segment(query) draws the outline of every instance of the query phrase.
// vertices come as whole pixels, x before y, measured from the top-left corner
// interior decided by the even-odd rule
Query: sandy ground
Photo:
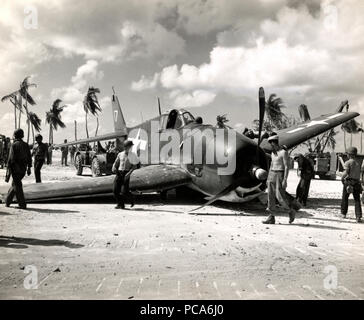
[[[355,223],[352,201],[347,220],[339,217],[341,181],[312,180],[309,207],[300,211],[294,224],[289,226],[287,216],[283,214],[277,217],[277,224],[268,226],[260,223],[265,217],[264,208],[258,203],[235,205],[220,203],[202,209],[191,215],[186,212],[198,205],[197,201],[172,199],[163,205],[158,195],[138,196],[135,208],[122,211],[115,210],[113,200],[109,198],[31,204],[28,210],[0,207],[0,299],[7,299],[323,299],[364,299],[364,224]],[[75,178],[74,167],[62,168],[57,157],[52,167],[44,166],[43,181]],[[294,194],[298,179],[295,172],[291,171],[287,190]],[[5,172],[0,170],[0,192],[8,188],[3,179]],[[27,290],[30,276],[34,277],[37,288]],[[25,178],[24,183],[33,182],[34,176]]]

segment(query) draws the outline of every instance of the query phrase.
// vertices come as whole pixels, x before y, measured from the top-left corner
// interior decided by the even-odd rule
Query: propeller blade
[[[158,102],[159,114],[160,116],[162,114],[161,110],[160,101],[159,97],[157,97]]]
[[[227,187],[211,198],[209,201],[202,205],[196,208],[189,211],[189,213],[190,213],[197,210],[209,205],[216,201],[238,187],[242,181],[242,178],[239,179],[235,181]]]
[[[265,98],[265,94],[264,89],[265,88],[261,87],[259,89],[259,131],[258,142],[258,146],[260,145],[261,141],[261,135],[263,126],[265,111],[265,102],[266,104]]]

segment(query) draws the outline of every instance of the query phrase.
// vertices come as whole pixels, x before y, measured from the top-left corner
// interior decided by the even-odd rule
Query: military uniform
[[[117,173],[114,180],[113,190],[114,196],[117,202],[117,209],[124,209],[125,205],[125,198],[129,196],[132,207],[134,203],[133,195],[129,192],[130,171],[135,167],[139,167],[140,161],[137,155],[133,152],[131,150],[127,151],[126,150],[119,153],[113,165],[112,171]],[[123,146],[132,146],[132,141],[125,141]]]
[[[360,181],[361,167],[359,162],[356,157],[357,153],[357,149],[354,147],[348,148],[348,152],[350,159],[345,162],[344,167],[345,170],[342,178],[343,186],[342,198],[341,207],[341,213],[345,218],[348,210],[348,200],[351,193],[353,193],[355,204],[355,213],[357,222],[361,222],[362,215],[362,211],[360,199],[360,195],[362,191],[362,187]]]
[[[36,180],[36,183],[41,183],[41,169],[47,157],[48,151],[47,145],[43,142],[39,142],[34,146],[32,154],[34,155],[34,172]]]
[[[62,154],[61,159],[61,163],[62,165],[65,164],[63,165],[68,166],[67,162],[68,154],[68,147],[66,146],[62,147],[61,148],[61,152]]]
[[[13,177],[12,185],[8,192],[6,200],[6,206],[10,206],[15,195],[20,208],[26,208],[26,204],[23,191],[22,182],[28,168],[28,176],[30,173],[30,169],[32,165],[32,160],[29,145],[20,138],[16,138],[10,149],[10,152],[8,160],[8,167],[11,173],[12,179]]]
[[[311,179],[314,177],[314,168],[310,160],[302,155],[297,156],[298,168],[300,172],[300,180],[296,190],[296,199],[305,206],[307,205],[307,201],[309,192]]]
[[[268,198],[268,205],[267,210],[269,214],[268,219],[262,222],[265,224],[275,224],[275,219],[274,212],[276,209],[276,200],[277,198],[282,208],[288,210],[289,218],[289,223],[293,222],[295,218],[295,211],[291,208],[289,199],[285,190],[287,181],[288,169],[288,161],[289,157],[286,149],[284,146],[280,147],[279,144],[279,139],[277,135],[273,135],[267,139],[272,147],[271,159],[271,163],[269,172],[267,180]]]

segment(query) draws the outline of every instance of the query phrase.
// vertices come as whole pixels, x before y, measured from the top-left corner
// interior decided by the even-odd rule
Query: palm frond
[[[95,115],[102,110],[100,106],[97,98],[96,93],[100,93],[100,89],[92,87],[89,87],[88,91],[84,99],[83,103],[84,109],[86,113],[90,112],[93,115]]]
[[[31,124],[33,125],[34,129],[38,132],[40,132],[41,128],[41,120],[38,116],[38,115],[33,112],[29,112],[28,114],[28,118]]]
[[[301,104],[298,109],[299,111],[299,115],[302,121],[307,121],[311,119],[310,116],[307,105],[303,104]]]
[[[346,132],[355,134],[360,132],[363,131],[363,130],[360,125],[355,119],[352,119],[342,124],[341,128]]]

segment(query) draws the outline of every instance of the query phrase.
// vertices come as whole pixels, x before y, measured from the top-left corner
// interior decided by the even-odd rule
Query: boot
[[[293,221],[295,220],[296,211],[293,209],[292,208],[289,212],[289,222],[290,224],[294,222]]]
[[[274,215],[270,214],[267,219],[267,220],[261,222],[264,224],[275,224],[275,219]]]

